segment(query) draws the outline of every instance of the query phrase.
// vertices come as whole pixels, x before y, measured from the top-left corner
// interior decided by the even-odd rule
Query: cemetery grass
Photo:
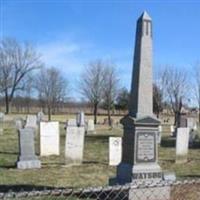
[[[123,130],[119,127],[112,128],[112,130],[106,126],[100,125],[97,126],[97,134],[93,135],[87,135],[85,140],[84,160],[82,166],[67,166],[65,162],[64,155],[65,134],[64,125],[62,123],[60,127],[61,139],[60,138],[61,146],[61,156],[39,157],[42,162],[42,169],[26,170],[20,170],[16,169],[16,163],[19,151],[18,148],[18,136],[13,122],[11,121],[4,124],[4,134],[0,136],[0,186],[8,186],[30,188],[37,187],[67,187],[72,188],[103,186],[107,185],[109,177],[114,177],[116,173],[116,168],[114,167],[108,166],[108,140],[109,136],[122,136]],[[176,173],[178,179],[200,177],[200,148],[192,149],[189,150],[188,162],[184,164],[175,164],[175,144],[174,139],[170,138],[169,133],[164,133],[162,144],[162,147],[159,147],[159,162],[163,170],[172,171]],[[36,141],[36,151],[39,156],[39,138],[37,134]]]

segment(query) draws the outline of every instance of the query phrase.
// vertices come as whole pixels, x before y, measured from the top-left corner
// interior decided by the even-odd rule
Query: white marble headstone
[[[117,166],[121,161],[122,155],[122,138],[120,137],[109,137],[109,165],[113,166]]]
[[[76,119],[69,119],[67,123],[67,126],[77,126],[77,123]]]
[[[4,117],[4,113],[0,112],[0,121],[2,121],[3,123]]]
[[[171,125],[170,128],[171,135],[173,136],[175,130],[174,129],[174,125]]]
[[[37,116],[35,115],[28,115],[27,118],[25,128],[32,128],[37,129]]]
[[[187,156],[189,144],[189,135],[190,129],[188,128],[179,128],[177,129],[176,144],[176,156],[181,156],[179,157],[186,156]]]
[[[40,152],[41,156],[59,155],[60,153],[60,141],[59,126],[59,122],[40,122]]]
[[[90,119],[88,121],[87,127],[87,131],[95,131],[94,120]]]
[[[23,128],[23,124],[21,119],[16,119],[15,123],[17,131],[18,130],[19,130]]]
[[[66,164],[78,164],[82,163],[83,158],[84,146],[84,142],[85,128],[83,127],[68,126],[66,130],[66,135],[65,152]]]

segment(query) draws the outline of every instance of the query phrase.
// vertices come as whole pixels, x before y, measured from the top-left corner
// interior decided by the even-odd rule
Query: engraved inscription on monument
[[[137,135],[137,143],[136,162],[155,162],[156,158],[156,142],[155,133],[151,132],[138,132]]]

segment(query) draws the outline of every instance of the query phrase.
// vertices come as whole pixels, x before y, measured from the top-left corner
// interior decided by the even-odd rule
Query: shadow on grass
[[[87,135],[86,138],[88,141],[100,141],[100,140],[104,141],[108,141],[108,140],[111,135]]]
[[[82,165],[83,164],[99,164],[107,166],[109,164],[105,162],[93,161],[83,161]]]
[[[167,136],[168,137],[163,137],[161,141],[161,147],[171,147],[169,148],[174,147],[176,146],[176,138]]]
[[[23,185],[0,185],[0,192],[7,192],[11,191],[15,192],[26,191],[31,191],[35,190],[40,191],[47,189],[52,189],[55,187],[45,186],[41,186],[29,185],[25,185],[21,184]]]
[[[200,141],[195,141],[188,147],[191,149],[199,149],[200,147]]]
[[[4,154],[13,155],[18,155],[20,153],[16,152],[6,152],[0,151],[0,154]]]
[[[12,164],[14,165],[0,165],[0,168],[5,169],[16,169],[16,164]]]

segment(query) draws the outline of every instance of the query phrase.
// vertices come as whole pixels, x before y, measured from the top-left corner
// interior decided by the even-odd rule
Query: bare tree
[[[96,60],[89,63],[84,70],[81,76],[80,83],[80,91],[81,93],[85,98],[89,100],[89,101],[93,106],[94,122],[96,125],[97,121],[97,113],[98,107],[103,98],[104,77],[104,63],[103,61],[99,59],[100,60]]]
[[[175,127],[180,127],[180,122],[181,112],[183,105],[188,99],[188,87],[187,72],[182,69],[180,70],[173,67],[166,67],[162,74],[161,78],[163,86],[164,91],[164,95],[166,99],[170,104],[175,116],[175,119],[174,124],[177,126]]]
[[[105,65],[104,80],[103,95],[104,101],[104,105],[106,106],[108,118],[108,122],[109,126],[112,126],[111,117],[111,109],[114,108],[114,102],[115,102],[118,90],[118,84],[119,80],[117,76],[116,69],[115,71],[115,66],[111,63],[110,62],[106,62]]]
[[[194,87],[194,95],[198,106],[199,114],[199,124],[200,122],[200,63],[197,63],[194,68],[194,82],[195,80],[194,84],[195,82]]]
[[[1,77],[0,86],[0,92],[2,92],[4,96],[5,100],[6,109],[6,113],[9,113],[10,105],[14,96],[15,92],[18,90],[22,90],[24,87],[24,83],[23,81],[26,76],[32,71],[40,67],[41,65],[39,58],[39,56],[30,44],[21,44],[16,41],[17,40],[11,39],[3,39],[0,43],[0,79]]]
[[[48,116],[49,122],[51,119],[52,109],[54,109],[59,103],[64,101],[66,96],[66,92],[68,85],[68,84],[65,78],[64,78],[59,70],[53,67],[49,68],[43,68],[40,72],[38,76],[36,78],[36,87],[40,101],[44,102],[46,107],[47,107],[48,112]]]

